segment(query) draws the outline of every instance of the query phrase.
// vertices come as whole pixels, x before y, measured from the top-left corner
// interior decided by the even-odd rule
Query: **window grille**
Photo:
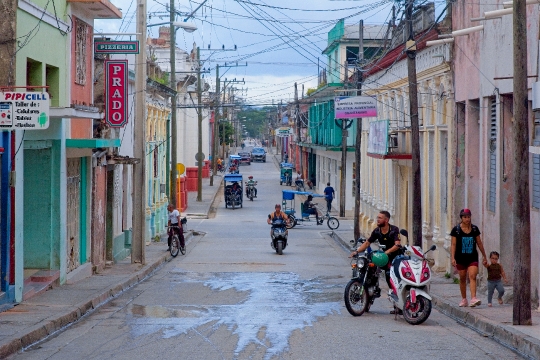
[[[488,166],[489,172],[488,177],[489,181],[488,196],[488,207],[489,211],[495,212],[496,206],[496,191],[497,181],[496,174],[497,156],[496,152],[497,146],[497,128],[496,105],[496,101],[493,97],[490,102],[489,142],[488,140],[489,150],[489,162]]]
[[[80,20],[77,19],[76,32],[76,68],[75,83],[81,85],[86,85],[86,78],[87,66],[86,62],[87,52],[88,25]]]

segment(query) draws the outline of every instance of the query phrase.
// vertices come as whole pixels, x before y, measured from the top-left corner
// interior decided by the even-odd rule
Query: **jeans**
[[[178,236],[180,243],[181,248],[185,247],[185,241],[182,227],[175,227],[173,228],[169,228],[168,239],[168,246],[170,247],[173,234],[176,233]],[[178,226],[178,224],[171,224],[171,226]]]
[[[498,298],[501,299],[505,292],[503,284],[501,279],[497,280],[488,280],[488,304],[492,304],[492,299],[494,292],[496,288],[498,292]]]
[[[326,199],[327,205],[327,212],[330,213],[331,211],[331,207],[332,199]]]

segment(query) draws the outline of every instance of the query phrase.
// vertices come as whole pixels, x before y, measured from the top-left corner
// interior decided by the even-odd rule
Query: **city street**
[[[455,322],[435,310],[424,324],[417,326],[408,325],[401,317],[395,320],[385,294],[376,300],[370,312],[360,317],[353,317],[346,310],[343,301],[343,290],[350,277],[349,252],[327,235],[329,231],[327,226],[299,226],[289,231],[289,244],[281,257],[270,246],[270,227],[266,222],[267,216],[281,200],[281,190],[287,187],[279,185],[279,172],[269,153],[267,162],[240,166],[245,179],[252,174],[258,182],[258,197],[252,202],[244,198],[243,209],[225,209],[221,192],[216,214],[209,219],[189,221],[189,227],[201,233],[188,243],[186,256],[180,255],[164,265],[157,273],[59,334],[9,359],[327,359],[364,358],[377,359],[402,358],[415,359],[519,359],[518,355],[495,342]],[[341,227],[351,226],[351,221],[341,220]],[[296,200],[296,210],[300,210],[300,200]]]

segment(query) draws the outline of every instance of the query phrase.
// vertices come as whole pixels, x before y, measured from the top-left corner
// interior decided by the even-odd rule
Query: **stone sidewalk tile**
[[[488,337],[530,359],[540,359],[540,312],[532,310],[533,326],[512,326],[512,304],[506,304],[500,305],[495,302],[492,307],[487,307],[486,294],[479,294],[483,304],[476,307],[459,307],[461,297],[458,284],[454,283],[452,279],[448,279],[438,274],[434,273],[433,279],[430,285],[430,294],[433,299],[433,305],[437,310],[460,323],[476,331],[482,335]],[[354,238],[352,230],[332,231],[331,236],[341,244],[347,250],[351,249],[349,241]]]
[[[0,313],[0,360],[34,344],[62,330],[116,297],[122,293],[150,276],[166,262],[172,260],[169,252],[165,251],[165,245],[161,242],[154,242],[146,245],[146,262],[144,266],[131,263],[129,258],[121,261],[106,269],[102,273],[83,279],[76,283],[59,286],[31,298],[5,311]],[[195,202],[197,192],[190,193],[193,199],[184,215],[193,213],[197,216],[207,216],[212,204],[215,199],[222,182],[222,177],[214,176],[214,186],[209,187],[209,179],[203,179],[202,202]],[[186,234],[186,245],[194,235],[192,231]]]

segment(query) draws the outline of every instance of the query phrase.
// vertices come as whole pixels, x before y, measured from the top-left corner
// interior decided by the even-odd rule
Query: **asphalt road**
[[[325,226],[302,226],[289,231],[289,244],[281,257],[270,247],[269,228],[265,219],[276,203],[281,203],[281,190],[286,188],[279,185],[279,173],[272,161],[241,166],[244,176],[253,175],[258,182],[259,196],[253,202],[245,201],[242,209],[225,209],[223,201],[212,219],[190,221],[190,227],[205,233],[189,242],[186,256],[180,255],[167,264],[155,275],[56,336],[10,358],[17,359],[313,359],[384,359],[397,358],[420,359],[518,359],[518,355],[435,311],[423,325],[413,326],[389,314],[390,306],[384,295],[376,300],[370,312],[360,317],[352,317],[343,306],[343,291],[350,275],[348,253],[325,234],[329,229]],[[351,226],[346,221],[340,226]]]

